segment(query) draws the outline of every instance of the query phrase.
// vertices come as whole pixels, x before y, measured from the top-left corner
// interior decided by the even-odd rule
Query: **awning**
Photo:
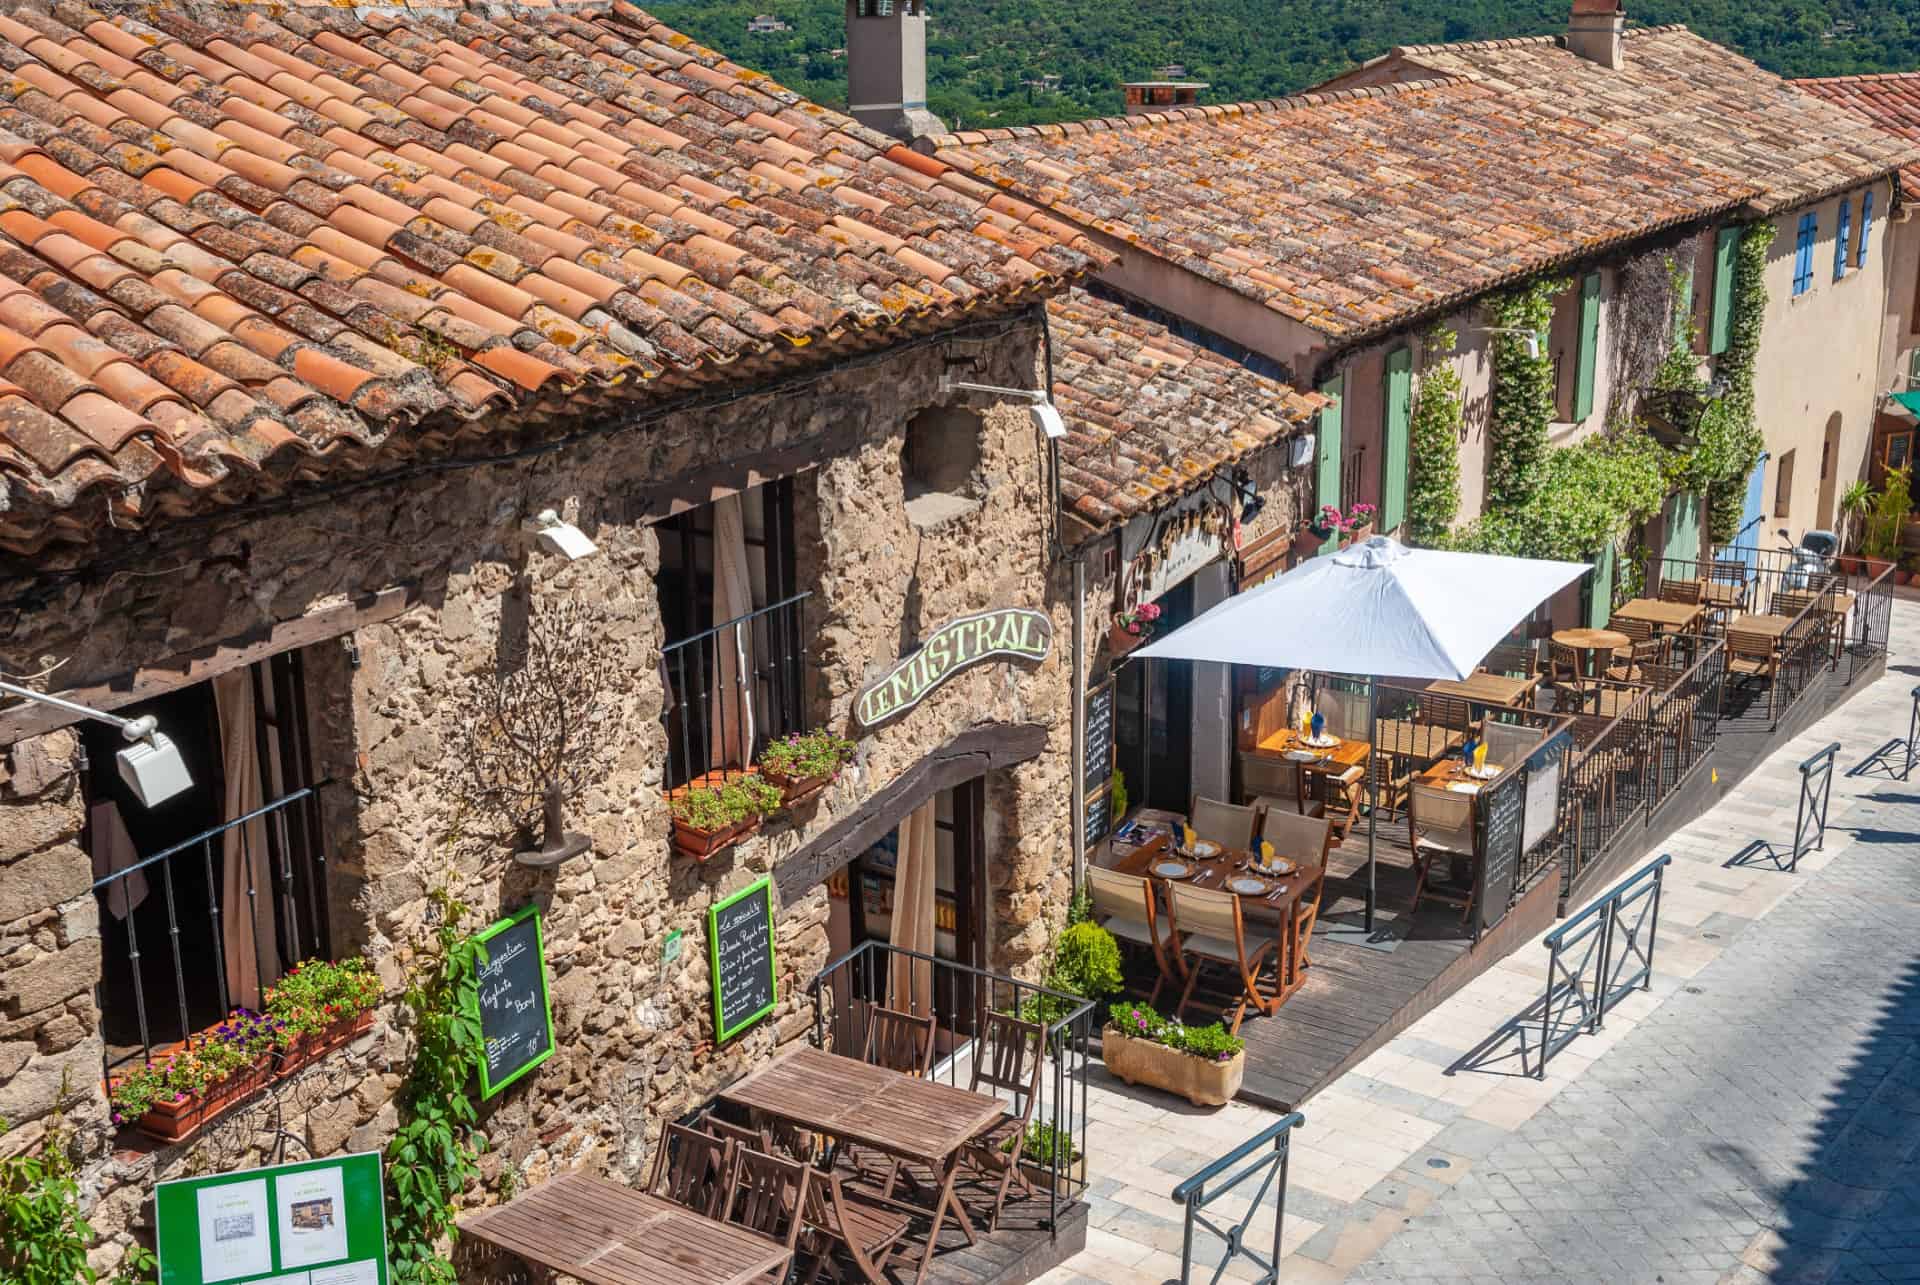
[[[1891,394],[1891,400],[1915,419],[1920,419],[1920,391],[1911,391]]]

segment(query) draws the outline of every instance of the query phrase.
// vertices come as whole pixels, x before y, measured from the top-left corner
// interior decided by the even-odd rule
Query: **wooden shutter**
[[[1410,348],[1403,345],[1386,354],[1384,383],[1384,448],[1382,461],[1380,530],[1384,533],[1395,531],[1404,521],[1408,494],[1410,451],[1409,445],[1412,389],[1412,361]]]
[[[1601,273],[1587,274],[1581,285],[1579,341],[1572,420],[1581,423],[1590,416],[1594,408],[1597,358],[1597,345],[1601,298]]]
[[[1344,376],[1336,376],[1320,385],[1318,391],[1331,400],[1331,404],[1321,410],[1318,437],[1317,493],[1315,503],[1315,517],[1320,506],[1341,504],[1342,420]],[[1339,540],[1336,532],[1322,545],[1322,553],[1338,549]]]
[[[1604,628],[1611,618],[1615,555],[1613,546],[1610,542],[1596,555],[1589,582],[1588,625],[1594,628]]]
[[[1729,346],[1734,282],[1740,235],[1738,227],[1724,227],[1716,234],[1712,307],[1709,331],[1709,355],[1723,354]]]

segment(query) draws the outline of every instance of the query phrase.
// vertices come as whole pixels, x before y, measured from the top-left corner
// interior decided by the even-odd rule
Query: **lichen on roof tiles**
[[[1060,290],[1095,264],[1090,243],[1023,204],[999,216],[949,178],[950,170],[701,47],[621,0],[522,6],[454,0],[408,10],[196,0],[164,4],[32,0],[0,21],[0,548],[23,552],[99,530],[107,513],[61,514],[93,496],[123,522],[282,489],[296,472],[378,466],[370,451],[334,452],[336,443],[446,442],[446,424],[553,421],[555,409],[694,389],[720,369],[757,378],[829,359],[843,347],[945,326],[990,299],[1010,307]],[[992,218],[1011,218],[1019,236],[984,234]]]
[[[1920,71],[1912,72],[1845,76],[1789,81],[1797,88],[1870,120],[1882,130],[1916,146],[1916,154],[1901,170],[1903,193],[1910,198],[1920,191]]]

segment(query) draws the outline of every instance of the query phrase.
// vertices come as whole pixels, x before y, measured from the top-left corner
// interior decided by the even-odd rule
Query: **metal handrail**
[[[1835,757],[1842,746],[1834,741],[1799,764],[1801,783],[1797,804],[1793,848],[1788,866],[1788,872],[1796,872],[1799,859],[1804,853],[1824,849],[1824,837],[1830,804]]]
[[[1664,870],[1673,859],[1665,853],[1625,878],[1541,939],[1551,954],[1540,1016],[1541,1047],[1534,1078],[1544,1079],[1547,1061],[1580,1033],[1598,1033],[1607,1014],[1629,990],[1650,988]],[[1641,905],[1639,916],[1629,922],[1625,913]],[[1570,1023],[1556,1022],[1556,1013],[1574,1016]],[[1567,961],[1584,947],[1584,952],[1570,966]],[[1616,961],[1615,945],[1624,947]],[[1638,961],[1628,973],[1628,961]]]
[[[1233,1258],[1244,1258],[1265,1272],[1258,1279],[1259,1283],[1278,1282],[1288,1182],[1289,1138],[1292,1130],[1306,1123],[1303,1114],[1293,1111],[1178,1184],[1170,1197],[1184,1206],[1183,1246],[1180,1281],[1187,1285],[1193,1257],[1196,1224],[1224,1240],[1228,1250],[1214,1270],[1211,1282],[1218,1282]],[[1264,1172],[1260,1188],[1235,1226],[1223,1229],[1205,1218],[1202,1211],[1254,1175]],[[1263,1258],[1246,1243],[1245,1233],[1264,1201],[1269,1188],[1276,1188],[1276,1201],[1271,1259]],[[1231,1167],[1271,1145],[1272,1149],[1209,1191],[1207,1184]]]
[[[106,876],[93,881],[90,888],[95,891],[198,845],[223,835],[254,820],[282,810],[338,782],[333,778],[328,778],[311,786],[297,789],[237,818],[209,828],[158,853],[130,865],[118,868]]]
[[[705,630],[662,645],[661,649],[663,656],[685,647],[701,642],[726,630],[804,601],[813,596],[813,591],[806,590],[715,625]]]

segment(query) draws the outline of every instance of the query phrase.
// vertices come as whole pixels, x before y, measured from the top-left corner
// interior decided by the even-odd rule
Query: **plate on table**
[[[1160,860],[1149,869],[1153,875],[1167,879],[1185,879],[1192,875],[1193,867],[1186,862],[1174,860]]]
[[[1323,749],[1330,749],[1341,744],[1340,738],[1328,734],[1317,737],[1309,736],[1301,738],[1301,742],[1308,746]]]
[[[1248,875],[1240,875],[1227,880],[1225,886],[1227,890],[1240,895],[1256,896],[1265,895],[1269,890],[1269,885],[1266,880]]]
[[[1451,792],[1466,794],[1477,794],[1482,787],[1478,784],[1470,782],[1456,782],[1448,783],[1446,788]]]
[[[1311,750],[1291,749],[1284,752],[1282,756],[1285,760],[1302,763],[1317,762],[1324,757],[1321,753]]]
[[[1477,780],[1489,780],[1499,775],[1502,769],[1496,765],[1487,765],[1479,768],[1469,767],[1465,769],[1465,775]]]
[[[1281,876],[1291,875],[1298,870],[1298,865],[1290,859],[1282,857],[1277,857],[1270,863],[1261,863],[1256,861],[1252,867],[1257,873],[1266,875]]]
[[[1194,842],[1188,854],[1199,860],[1209,860],[1219,855],[1222,850],[1221,845],[1213,841],[1201,839]]]

